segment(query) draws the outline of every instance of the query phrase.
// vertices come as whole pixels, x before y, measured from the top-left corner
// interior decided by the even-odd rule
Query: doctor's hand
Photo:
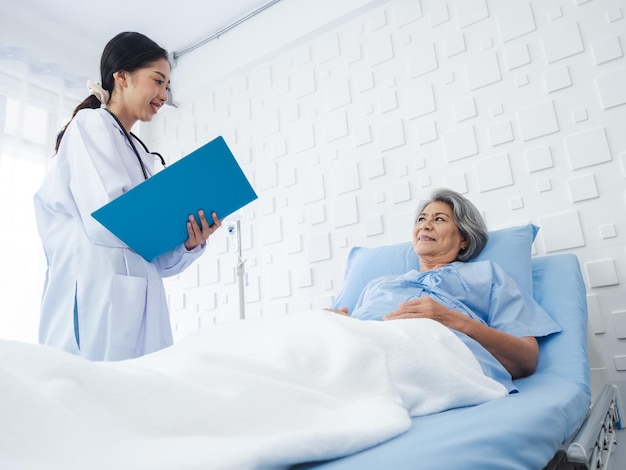
[[[212,214],[213,223],[210,227],[203,210],[199,210],[198,215],[200,220],[200,224],[198,224],[193,214],[190,215],[187,223],[188,238],[184,244],[186,249],[190,251],[205,242],[209,237],[212,234],[221,226],[222,222],[214,211]]]

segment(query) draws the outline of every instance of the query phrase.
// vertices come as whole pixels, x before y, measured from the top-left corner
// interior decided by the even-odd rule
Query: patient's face
[[[414,228],[413,237],[414,248],[422,264],[447,264],[455,260],[461,248],[466,246],[466,242],[462,237],[453,217],[452,210],[446,203],[437,201],[429,204],[425,207],[422,213],[418,215]]]

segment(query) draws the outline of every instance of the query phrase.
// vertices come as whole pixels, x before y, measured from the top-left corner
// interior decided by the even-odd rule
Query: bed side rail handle
[[[567,448],[567,460],[571,463],[585,464],[590,469],[605,469],[615,440],[615,429],[621,429],[618,389],[612,384],[606,384],[599,397],[591,407],[587,418],[572,441]]]

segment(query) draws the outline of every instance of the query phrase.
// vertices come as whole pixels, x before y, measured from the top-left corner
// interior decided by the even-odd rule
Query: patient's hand
[[[468,322],[472,321],[467,315],[449,308],[438,302],[431,297],[427,296],[419,298],[415,298],[399,304],[396,310],[384,316],[382,320],[389,320],[415,318],[429,318],[437,321],[450,328],[463,332]]]
[[[348,307],[344,307],[340,309],[325,308],[324,310],[325,310],[342,315],[346,316],[350,316],[349,314]]]

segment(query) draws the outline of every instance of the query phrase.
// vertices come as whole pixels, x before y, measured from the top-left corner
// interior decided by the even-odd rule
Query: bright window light
[[[17,100],[8,96],[6,104],[6,111],[4,127],[4,133],[16,137],[20,137],[26,140],[39,144],[46,144],[48,136],[49,113],[45,110],[39,107],[28,104],[23,105]]]

